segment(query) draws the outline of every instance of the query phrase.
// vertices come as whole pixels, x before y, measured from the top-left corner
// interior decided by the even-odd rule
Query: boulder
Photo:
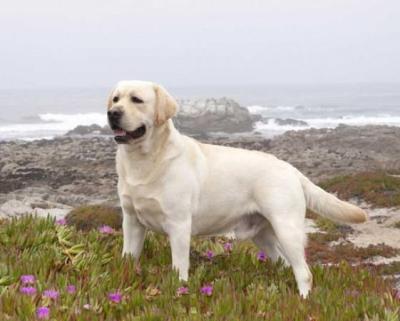
[[[30,198],[25,196],[22,200],[15,199],[11,199],[0,205],[0,218],[8,218],[19,217],[27,215],[33,215],[41,217],[45,217],[49,216],[57,218],[57,219],[65,216],[72,208],[68,206],[63,204],[58,204]]]
[[[308,126],[310,125],[306,122],[302,120],[293,119],[289,118],[288,119],[274,118],[264,118],[261,120],[265,123],[269,123],[270,121],[274,121],[275,123],[276,124],[280,126],[294,126],[303,127]]]
[[[86,126],[80,125],[75,128],[72,130],[67,132],[66,135],[69,136],[73,136],[77,135],[81,136],[86,135],[111,135],[112,133],[109,127],[107,126],[102,127],[96,124],[91,124],[93,125]]]
[[[207,99],[191,100],[179,100],[180,110],[174,121],[176,127],[184,133],[191,135],[192,134],[197,134],[213,132],[222,132],[231,133],[252,131],[254,122],[260,118],[253,115],[251,115],[247,108],[242,107],[234,100],[227,98],[222,98],[218,99],[212,98]]]
[[[281,119],[277,118],[279,119],[275,119],[275,122],[279,125],[284,126],[288,125],[291,126],[297,126],[301,127],[308,126],[310,125],[306,122],[301,120],[291,119]]]

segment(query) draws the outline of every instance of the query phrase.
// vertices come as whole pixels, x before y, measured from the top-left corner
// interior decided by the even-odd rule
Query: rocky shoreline
[[[11,200],[20,202],[22,206],[28,203],[41,204],[42,208],[47,209],[64,207],[71,208],[82,204],[111,202],[117,205],[115,159],[116,144],[110,136],[64,136],[51,140],[41,140],[30,142],[0,142],[0,213],[5,214],[4,204]],[[299,131],[291,131],[269,140],[254,134],[211,136],[203,138],[203,142],[264,151],[272,154],[291,163],[316,182],[328,177],[370,170],[387,170],[400,171],[400,127],[372,126],[355,127],[341,125],[335,129],[314,129]],[[28,209],[24,207],[19,212]],[[13,203],[15,209],[17,204]]]

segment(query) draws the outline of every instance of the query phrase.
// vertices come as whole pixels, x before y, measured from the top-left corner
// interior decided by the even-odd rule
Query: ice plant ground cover
[[[56,224],[54,220],[27,217],[22,219],[0,222],[0,320],[111,320],[311,320],[326,321],[382,320],[393,321],[398,320],[400,297],[392,288],[392,284],[378,275],[381,271],[372,267],[353,267],[345,261],[331,266],[323,266],[317,262],[331,259],[337,263],[337,256],[321,257],[326,236],[316,236],[311,239],[308,255],[314,277],[314,288],[309,298],[304,300],[299,297],[291,269],[280,263],[274,264],[267,260],[259,260],[259,250],[248,242],[234,242],[227,247],[227,240],[220,238],[209,240],[195,239],[192,245],[190,279],[185,285],[179,282],[176,273],[171,271],[170,249],[166,237],[149,233],[140,264],[135,263],[131,258],[121,258],[122,236],[120,230],[108,235],[95,229],[88,232],[78,232],[72,227]],[[356,252],[346,256],[351,249],[347,248],[339,250],[344,259],[362,254]],[[33,293],[27,294],[21,289],[28,286],[36,289]],[[203,255],[208,251],[212,251],[212,258]],[[388,249],[374,248],[374,253]],[[28,285],[26,275],[31,275]]]

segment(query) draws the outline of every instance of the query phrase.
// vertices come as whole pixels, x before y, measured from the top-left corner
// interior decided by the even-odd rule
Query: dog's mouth
[[[124,129],[120,128],[113,128],[114,138],[117,143],[121,144],[125,144],[129,142],[130,140],[134,140],[139,138],[145,135],[146,131],[146,127],[147,126],[143,125],[134,130],[135,131],[125,131]]]

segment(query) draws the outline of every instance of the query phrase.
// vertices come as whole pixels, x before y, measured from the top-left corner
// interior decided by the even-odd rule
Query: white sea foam
[[[262,115],[268,112],[269,111],[292,111],[296,109],[298,107],[292,106],[277,106],[273,107],[256,105],[255,105],[246,106],[250,113],[255,114],[260,114]]]
[[[63,134],[79,125],[89,125],[96,124],[102,126],[107,125],[107,119],[105,113],[90,113],[68,114],[57,114],[47,113],[38,115],[43,122],[37,123],[12,124],[0,126],[0,139],[6,140],[17,139],[25,140],[42,139],[49,139]]]
[[[39,115],[40,122],[34,123],[9,124],[0,126],[0,140],[9,140],[18,139],[30,141],[37,139],[50,139],[63,134],[79,125],[89,125],[96,124],[100,126],[104,126],[108,123],[105,113],[89,113],[67,114],[46,113]],[[375,116],[351,115],[341,117],[311,118],[287,117],[285,113],[285,118],[293,118],[307,122],[309,126],[279,125],[273,117],[267,121],[261,122],[257,122],[254,130],[260,132],[266,136],[271,137],[285,132],[291,130],[302,130],[312,128],[334,128],[341,124],[359,126],[371,124],[378,125],[383,125],[400,126],[400,116],[392,116],[389,114],[379,114]],[[250,106],[249,109],[252,113],[259,114],[268,115],[268,108],[261,106]],[[280,106],[282,107],[269,107],[274,109],[281,108],[282,112],[290,111],[291,106]]]
[[[369,116],[355,116],[351,115],[337,118],[311,118],[297,119],[307,122],[308,126],[283,125],[279,125],[274,118],[269,119],[266,121],[260,121],[255,124],[255,130],[264,134],[265,136],[270,137],[280,134],[290,130],[303,130],[313,128],[335,128],[341,124],[356,126],[373,125],[387,125],[400,127],[400,116],[392,116],[385,114],[387,115]]]

